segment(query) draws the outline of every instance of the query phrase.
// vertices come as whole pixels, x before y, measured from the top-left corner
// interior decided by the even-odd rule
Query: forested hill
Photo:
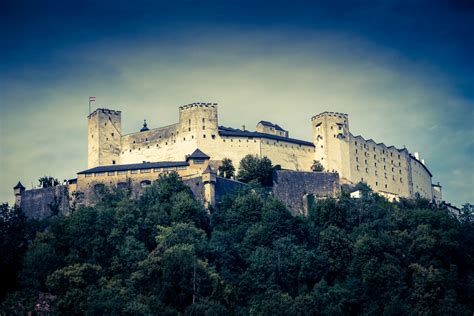
[[[25,315],[28,311],[49,312],[53,315],[316,315],[358,314],[385,315],[419,314],[428,315],[472,315],[474,311],[474,227],[468,219],[457,220],[444,209],[433,209],[423,200],[405,200],[393,204],[368,191],[363,199],[352,199],[344,195],[339,199],[312,203],[308,217],[295,217],[280,203],[256,187],[223,200],[209,215],[174,173],[156,181],[138,201],[129,199],[126,191],[109,192],[95,207],[80,208],[68,217],[48,219],[40,222],[26,221],[20,210],[12,210],[4,205],[1,209],[1,310],[7,315]]]

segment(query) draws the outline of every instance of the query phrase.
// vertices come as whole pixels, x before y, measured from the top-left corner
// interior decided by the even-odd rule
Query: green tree
[[[43,176],[38,179],[40,187],[43,188],[51,187],[59,185],[59,180],[53,177],[49,176]]]
[[[232,160],[228,158],[224,158],[222,161],[222,163],[220,167],[219,165],[218,171],[220,176],[229,179],[233,177],[235,173],[235,168],[233,165]]]
[[[255,155],[246,155],[240,162],[240,168],[238,174],[238,180],[247,183],[254,181],[259,183],[263,186],[272,186],[272,175],[273,169],[271,160],[266,157],[261,158]]]
[[[321,162],[317,160],[313,160],[313,165],[312,163],[311,170],[314,172],[322,172],[324,171],[324,167],[321,163]]]

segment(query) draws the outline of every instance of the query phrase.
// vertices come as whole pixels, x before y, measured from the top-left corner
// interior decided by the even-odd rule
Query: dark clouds
[[[434,176],[446,184],[447,198],[459,203],[472,199],[473,172],[463,173],[465,168],[472,169],[473,103],[473,53],[474,11],[471,1],[329,1],[325,4],[310,1],[53,1],[2,1],[0,27],[1,135],[1,173],[2,182],[0,200],[10,199],[11,184],[19,178],[28,180],[47,173],[69,178],[72,169],[81,169],[86,157],[84,112],[79,105],[88,94],[97,94],[103,106],[120,107],[128,113],[124,128],[132,129],[148,113],[161,117],[156,124],[173,123],[178,102],[192,102],[196,98],[221,102],[221,117],[232,124],[251,123],[269,113],[301,137],[309,138],[309,131],[297,123],[327,106],[350,114],[354,132],[399,146],[407,144],[411,150],[425,152]],[[233,107],[245,108],[251,111],[258,104],[261,110],[244,118],[233,119]],[[297,103],[292,106],[301,113],[292,120],[283,113],[289,101]],[[23,163],[34,167],[20,171],[19,154]],[[57,169],[41,161],[56,161]],[[49,139],[53,140],[54,147],[42,146]],[[457,176],[464,173],[465,182],[459,183]],[[387,124],[376,125],[383,119]],[[446,150],[450,151],[447,163]]]

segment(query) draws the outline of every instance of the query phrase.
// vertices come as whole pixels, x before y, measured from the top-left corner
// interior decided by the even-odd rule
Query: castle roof
[[[223,136],[246,137],[252,137],[259,138],[268,139],[287,142],[295,144],[300,145],[315,147],[313,143],[306,141],[290,138],[269,134],[248,131],[221,126],[219,126],[219,135]]]
[[[272,127],[276,129],[277,130],[282,131],[286,131],[277,124],[274,124],[268,121],[261,120],[258,124],[261,124],[268,127]]]
[[[172,167],[189,166],[189,163],[186,161],[175,161],[173,162],[152,162],[144,163],[130,164],[116,165],[100,166],[85,170],[78,173],[79,174],[101,173],[102,172],[124,171],[133,170],[144,169],[165,168]]]
[[[204,153],[199,149],[196,149],[191,155],[187,156],[186,160],[193,159],[210,159],[210,157]]]
[[[25,187],[21,184],[20,180],[15,187],[12,189],[25,189]]]

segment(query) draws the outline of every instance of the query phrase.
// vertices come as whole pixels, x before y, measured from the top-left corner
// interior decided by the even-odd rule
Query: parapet
[[[89,117],[87,118],[91,118],[93,117],[99,113],[101,112],[102,113],[116,115],[120,115],[121,113],[121,111],[108,109],[104,108],[98,108],[87,116]]]
[[[218,103],[213,103],[195,102],[197,103],[193,103],[181,106],[179,108],[180,111],[186,110],[198,107],[216,108],[217,108]]]
[[[311,119],[312,121],[323,116],[330,116],[337,117],[341,118],[346,119],[348,118],[348,114],[338,112],[334,112],[326,111],[312,117]]]

